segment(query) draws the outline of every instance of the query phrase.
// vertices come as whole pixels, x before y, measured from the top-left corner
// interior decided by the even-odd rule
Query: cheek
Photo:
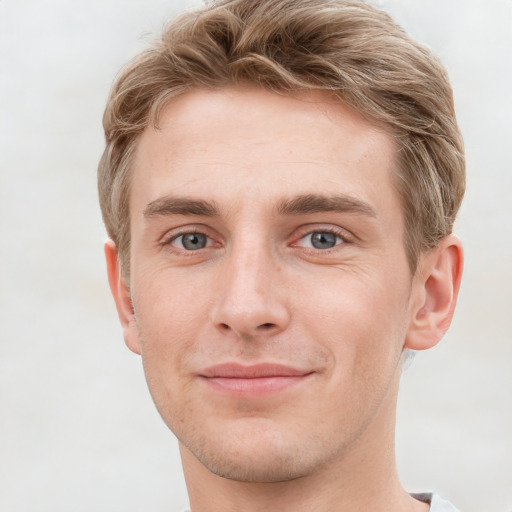
[[[196,276],[189,272],[185,275],[162,270],[158,268],[143,269],[133,281],[141,284],[133,290],[133,296],[142,350],[142,355],[147,367],[159,366],[168,372],[171,367],[175,372],[180,370],[182,358],[185,357],[191,346],[198,337],[202,327],[201,320],[207,318],[214,288],[199,272]]]
[[[318,275],[315,288],[310,287],[311,282],[305,283],[294,295],[299,298],[295,310],[303,312],[296,315],[300,320],[300,328],[309,333],[309,337],[321,344],[330,352],[334,368],[342,368],[348,378],[355,373],[360,372],[370,376],[395,364],[400,355],[405,337],[407,322],[408,281],[395,272],[385,273],[358,272],[334,268],[322,278]]]
[[[133,292],[144,372],[150,393],[156,406],[167,425],[171,428],[184,417],[188,408],[188,388],[191,383],[191,376],[184,371],[187,366],[187,361],[201,335],[202,326],[200,320],[206,317],[208,300],[204,293],[205,283],[197,279],[184,282],[155,268],[137,277],[137,282],[143,284]]]

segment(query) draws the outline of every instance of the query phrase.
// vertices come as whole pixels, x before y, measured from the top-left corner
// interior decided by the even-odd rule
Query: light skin
[[[149,126],[140,139],[133,164],[130,203],[131,220],[130,283],[124,281],[114,243],[105,246],[109,278],[128,347],[142,357],[148,385],[161,416],[179,440],[192,512],[378,510],[395,512],[429,510],[427,505],[411,498],[400,486],[395,467],[394,438],[396,399],[404,350],[430,348],[439,341],[451,322],[462,270],[462,248],[453,234],[441,240],[439,246],[423,255],[413,276],[404,249],[404,218],[393,180],[396,148],[391,137],[350,109],[319,92],[288,96],[252,88],[228,88],[216,91],[192,91],[172,101],[163,112],[158,130]]]

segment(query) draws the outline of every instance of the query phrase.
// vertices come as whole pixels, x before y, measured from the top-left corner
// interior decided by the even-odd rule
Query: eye
[[[335,233],[327,231],[316,231],[308,234],[301,239],[301,243],[304,247],[308,247],[320,250],[330,249],[344,242],[344,240],[340,236]]]
[[[173,239],[171,243],[172,245],[184,250],[191,251],[202,249],[208,246],[209,239],[205,234],[201,233],[185,233],[178,236]]]

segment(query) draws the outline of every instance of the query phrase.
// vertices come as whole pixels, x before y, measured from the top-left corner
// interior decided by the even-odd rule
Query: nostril
[[[260,327],[265,330],[268,330],[276,326],[272,323],[265,323],[260,326]]]

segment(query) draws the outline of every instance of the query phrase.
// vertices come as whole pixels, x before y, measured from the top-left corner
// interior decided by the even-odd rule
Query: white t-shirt
[[[410,494],[415,498],[419,500],[430,504],[429,512],[460,512],[451,503],[437,495],[432,493],[423,493],[419,494]],[[188,509],[182,512],[190,512]]]
[[[424,493],[420,494],[410,494],[415,498],[419,500],[430,504],[429,512],[460,512],[451,503],[437,495],[432,493]]]

